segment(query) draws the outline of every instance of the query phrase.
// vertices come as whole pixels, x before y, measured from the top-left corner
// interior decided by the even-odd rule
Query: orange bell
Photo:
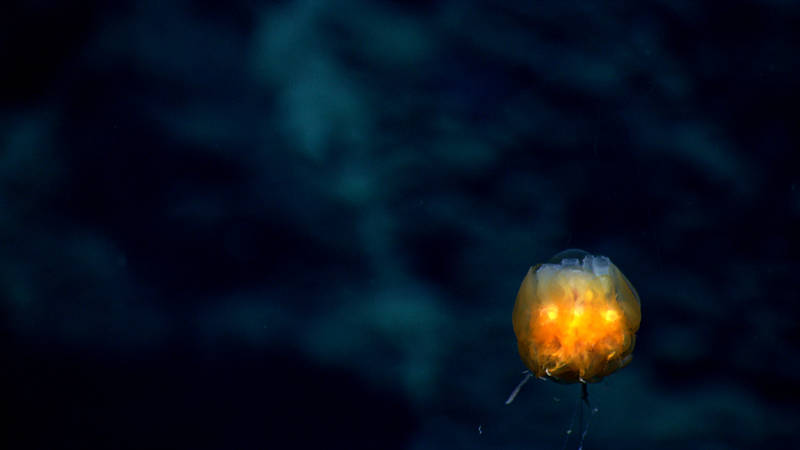
[[[637,292],[618,268],[606,256],[595,256],[581,250],[572,249],[562,252],[553,257],[550,262],[531,267],[521,284],[512,315],[513,326],[522,360],[535,376],[563,383],[596,382],[630,362],[641,320],[641,307]]]

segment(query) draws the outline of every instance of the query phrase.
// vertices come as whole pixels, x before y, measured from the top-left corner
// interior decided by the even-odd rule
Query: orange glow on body
[[[590,255],[579,251],[571,251],[570,256],[576,255],[584,258],[556,258],[557,263],[539,265],[530,269],[519,290],[512,318],[521,358],[536,376],[566,383],[577,382],[596,382],[630,362],[641,315],[638,295],[619,269],[606,257]]]

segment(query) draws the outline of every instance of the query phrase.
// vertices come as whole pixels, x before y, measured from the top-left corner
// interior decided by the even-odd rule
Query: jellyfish
[[[572,249],[557,254],[549,262],[531,267],[523,280],[517,295],[512,316],[512,321],[521,359],[530,371],[505,403],[510,404],[531,376],[562,383],[581,383],[582,389],[581,399],[589,409],[587,383],[597,382],[628,364],[631,360],[641,316],[639,296],[630,282],[608,257],[592,255],[582,250]],[[583,410],[579,405],[582,423]]]

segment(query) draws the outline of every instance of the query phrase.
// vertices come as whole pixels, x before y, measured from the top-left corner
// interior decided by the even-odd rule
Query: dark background
[[[626,273],[642,297],[643,319],[632,364],[589,389],[595,413],[585,442],[588,449],[701,449],[798,448],[800,380],[798,297],[800,206],[800,83],[800,7],[793,1],[493,2],[240,1],[28,2],[3,6],[0,18],[0,344],[4,448],[191,448],[560,449],[580,392],[577,386],[531,381],[511,406],[502,404],[522,375],[510,319],[515,293],[528,267],[572,246],[608,256]]]

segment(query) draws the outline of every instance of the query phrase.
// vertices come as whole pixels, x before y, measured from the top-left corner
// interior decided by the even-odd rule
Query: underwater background
[[[573,246],[607,256],[629,277],[642,299],[642,322],[632,364],[588,388],[595,412],[585,440],[585,449],[800,449],[800,294],[800,119],[800,5],[793,1],[492,2],[236,1],[15,2],[0,12],[0,347],[4,421],[0,447],[10,449],[117,448],[561,449],[580,394],[578,386],[531,380],[508,407],[503,403],[523,375],[510,320],[516,292],[529,267]]]

